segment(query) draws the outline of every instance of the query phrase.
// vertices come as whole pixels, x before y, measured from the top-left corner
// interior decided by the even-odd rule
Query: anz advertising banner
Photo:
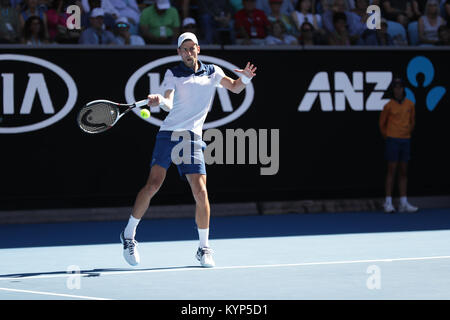
[[[450,155],[448,151],[450,108],[450,81],[448,62],[450,51],[370,50],[212,50],[202,49],[200,60],[220,66],[229,77],[237,78],[236,68],[244,68],[248,60],[257,66],[257,75],[242,93],[237,95],[218,87],[204,127],[205,155],[207,166],[209,198],[211,202],[233,202],[383,197],[386,163],[384,157],[384,142],[378,126],[380,112],[388,101],[391,81],[395,77],[402,77],[407,85],[406,96],[416,104],[416,127],[413,134],[408,186],[409,196],[450,195]],[[92,135],[81,131],[76,122],[78,110],[89,101],[103,99],[121,103],[129,103],[146,98],[149,93],[162,93],[161,85],[165,71],[180,62],[175,50],[107,48],[98,49],[66,48],[36,49],[4,49],[0,50],[0,210],[37,208],[109,206],[132,206],[136,195],[147,179],[156,134],[167,113],[157,107],[151,109],[151,118],[142,119],[138,109],[126,115],[112,128],[104,133]],[[164,185],[151,203],[156,204],[194,203],[188,184],[179,178],[176,168],[172,166],[169,170]]]

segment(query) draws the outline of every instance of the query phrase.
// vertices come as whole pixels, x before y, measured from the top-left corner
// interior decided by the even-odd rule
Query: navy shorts
[[[172,163],[176,164],[179,173],[182,179],[186,179],[185,175],[188,174],[197,173],[206,175],[206,169],[203,151],[206,147],[206,145],[199,136],[190,131],[183,131],[179,132],[169,131],[159,131],[156,137],[156,142],[153,151],[151,166],[157,164],[166,169],[168,169]]]
[[[386,146],[385,151],[385,160],[392,162],[406,162],[410,160],[410,139],[408,138],[404,139],[398,138],[387,137],[385,141]]]

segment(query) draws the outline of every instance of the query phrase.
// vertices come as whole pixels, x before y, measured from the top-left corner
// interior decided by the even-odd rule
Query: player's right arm
[[[159,106],[162,109],[167,112],[169,112],[173,107],[174,89],[170,89],[165,91],[164,96],[160,94],[152,94],[148,95],[148,106],[153,107]]]
[[[168,112],[173,108],[173,102],[175,89],[175,85],[173,73],[169,68],[165,74],[163,83],[162,84],[162,90],[164,90],[164,96],[160,94],[152,94],[148,95],[148,106],[153,107],[158,106],[165,111]]]

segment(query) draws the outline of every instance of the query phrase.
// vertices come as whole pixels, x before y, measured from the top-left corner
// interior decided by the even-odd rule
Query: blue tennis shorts
[[[385,160],[392,162],[406,162],[410,160],[410,139],[408,138],[404,139],[398,138],[387,137],[385,141]]]
[[[190,131],[159,131],[156,137],[156,142],[153,151],[151,166],[158,164],[167,170],[173,162],[176,165],[179,173],[182,179],[186,179],[185,175],[194,173],[205,174],[206,176],[206,169],[203,151],[206,147],[206,145],[199,136]]]

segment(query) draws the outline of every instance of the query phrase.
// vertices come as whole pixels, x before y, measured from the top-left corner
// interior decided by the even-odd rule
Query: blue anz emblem
[[[431,61],[427,58],[423,56],[418,56],[410,60],[408,64],[407,69],[407,76],[409,83],[416,88],[420,87],[417,81],[417,75],[422,74],[424,78],[423,85],[424,88],[428,87],[432,82],[434,78],[435,72],[434,66]],[[446,93],[446,89],[442,86],[435,86],[428,91],[426,98],[426,106],[429,111],[433,111],[435,109],[439,102]],[[405,88],[406,96],[411,101],[415,104],[416,102],[415,95],[409,88]]]

